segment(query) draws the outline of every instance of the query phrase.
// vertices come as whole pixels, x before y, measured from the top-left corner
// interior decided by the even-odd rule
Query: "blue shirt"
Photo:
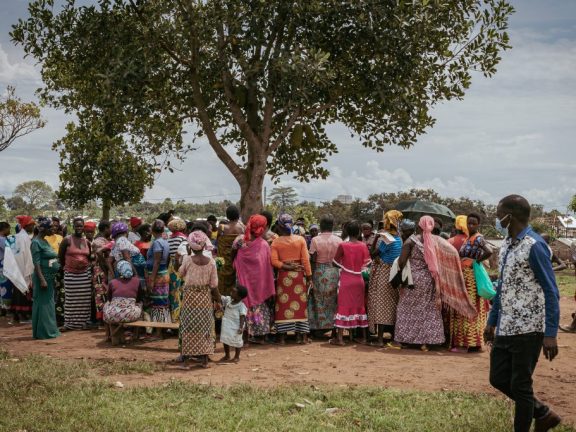
[[[506,336],[517,335],[535,332],[543,332],[546,337],[556,337],[559,324],[559,293],[551,263],[549,248],[543,239],[528,226],[514,240],[510,237],[506,238],[501,248],[499,260],[500,274],[495,298],[488,319],[488,324],[497,327],[496,336]]]
[[[162,238],[156,238],[153,242],[147,253],[147,260],[146,262],[148,270],[152,270],[154,262],[154,254],[157,252],[162,252],[159,269],[164,271],[168,262],[169,254],[170,250],[168,242]]]
[[[379,236],[377,243],[377,248],[380,259],[385,263],[389,264],[393,264],[394,260],[399,257],[402,249],[402,239],[398,236],[394,236],[395,241],[387,244]]]

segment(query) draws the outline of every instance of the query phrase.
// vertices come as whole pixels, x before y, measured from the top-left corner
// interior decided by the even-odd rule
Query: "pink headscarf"
[[[419,221],[419,226],[422,230],[423,243],[424,249],[424,258],[429,270],[431,273],[434,280],[438,281],[439,273],[439,269],[436,248],[436,240],[431,232],[434,229],[435,223],[433,218],[429,216],[422,216]]]
[[[193,251],[208,250],[212,250],[213,246],[210,240],[204,232],[198,230],[192,232],[188,237],[188,243],[190,247]]]
[[[249,219],[246,228],[244,238],[245,242],[251,241],[251,235],[257,238],[266,232],[267,228],[267,220],[265,216],[259,215],[252,215]]]

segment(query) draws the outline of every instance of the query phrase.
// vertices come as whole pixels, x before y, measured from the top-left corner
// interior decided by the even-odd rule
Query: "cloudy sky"
[[[510,28],[512,50],[505,52],[497,73],[491,80],[477,75],[464,100],[446,103],[435,108],[436,126],[420,138],[416,146],[409,150],[390,148],[383,153],[371,152],[350,138],[345,128],[334,126],[329,132],[341,151],[327,162],[331,175],[327,180],[301,184],[289,178],[283,179],[282,184],[293,186],[301,198],[318,202],[332,199],[339,194],[349,194],[362,199],[372,193],[400,191],[412,188],[432,188],[445,196],[466,196],[494,203],[502,196],[512,193],[522,193],[532,202],[564,210],[576,189],[576,0],[517,0],[512,2],[517,11],[511,19]],[[49,123],[45,128],[21,139],[0,155],[2,170],[0,178],[0,194],[10,196],[15,186],[23,181],[41,179],[57,188],[58,184],[58,157],[51,149],[51,144],[65,134],[66,117],[59,112],[45,108],[43,114]],[[235,181],[207,145],[203,143],[174,174],[162,173],[153,189],[146,192],[146,199],[161,200],[167,197],[199,202],[239,198],[239,189]],[[0,0],[0,92],[8,84],[16,86],[18,94],[27,99],[35,99],[34,91],[41,83],[37,69],[10,40],[9,31],[19,17],[26,17],[26,0]]]

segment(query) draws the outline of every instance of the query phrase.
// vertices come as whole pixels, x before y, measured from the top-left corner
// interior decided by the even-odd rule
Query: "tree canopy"
[[[269,197],[270,203],[277,207],[281,211],[285,212],[290,211],[293,206],[298,202],[298,195],[296,191],[293,187],[286,187],[278,186],[271,190]]]
[[[0,97],[0,151],[7,149],[15,140],[32,132],[37,129],[44,127],[45,123],[40,114],[40,109],[34,102],[24,102],[16,95],[14,87],[8,86],[5,95]]]
[[[457,2],[415,1],[268,0],[100,0],[97,7],[79,7],[69,0],[57,15],[52,12],[53,0],[36,0],[29,5],[30,17],[17,23],[11,37],[40,62],[45,86],[43,93],[46,99],[74,110],[101,98],[103,92],[121,95],[114,106],[130,131],[155,130],[148,120],[157,114],[170,120],[181,120],[193,126],[194,139],[205,139],[240,185],[243,216],[259,211],[262,206],[262,186],[266,173],[274,179],[289,173],[302,182],[329,175],[323,163],[338,150],[324,128],[337,121],[347,127],[367,147],[382,152],[387,145],[412,146],[423,132],[435,123],[430,110],[438,102],[463,97],[475,70],[487,76],[495,73],[501,51],[508,48],[507,21],[514,8],[503,0],[466,0]],[[174,151],[160,142],[157,151]],[[114,42],[114,48],[104,41],[105,37]],[[102,15],[113,20],[101,22]],[[101,55],[102,61],[90,60]]]
[[[54,197],[54,192],[51,186],[45,182],[38,180],[32,180],[34,181],[29,181],[19,184],[15,189],[13,195],[14,198],[20,198],[25,203],[27,212],[33,212],[41,209],[53,201]],[[22,201],[18,202],[22,204]]]

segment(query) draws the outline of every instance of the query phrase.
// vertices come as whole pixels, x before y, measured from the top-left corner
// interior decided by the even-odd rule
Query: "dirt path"
[[[112,380],[120,379],[125,385],[146,385],[165,382],[171,379],[179,379],[195,383],[222,385],[242,383],[265,386],[285,384],[332,385],[376,385],[385,387],[431,391],[446,390],[457,390],[497,394],[488,384],[489,352],[473,354],[453,354],[443,350],[436,350],[426,353],[415,350],[384,350],[352,344],[342,348],[329,345],[324,340],[306,346],[290,345],[283,347],[273,346],[251,346],[243,351],[240,365],[215,365],[205,371],[199,368],[185,372],[169,364],[166,369],[151,376],[146,376],[135,374],[108,378]],[[104,342],[104,331],[69,332],[54,340],[44,341],[32,341],[30,325],[9,326],[5,318],[0,318],[0,347],[8,350],[11,355],[20,356],[32,353],[43,354],[59,358],[105,360],[144,360],[165,364],[178,355],[176,338],[143,343],[126,347],[112,348]],[[548,362],[542,357],[535,375],[535,386],[538,397],[551,404],[569,423],[576,424],[576,334],[559,333],[560,356],[553,362]],[[573,299],[563,298],[561,302],[563,323],[568,322],[569,314],[575,307]],[[222,348],[219,343],[214,361],[222,356]]]

